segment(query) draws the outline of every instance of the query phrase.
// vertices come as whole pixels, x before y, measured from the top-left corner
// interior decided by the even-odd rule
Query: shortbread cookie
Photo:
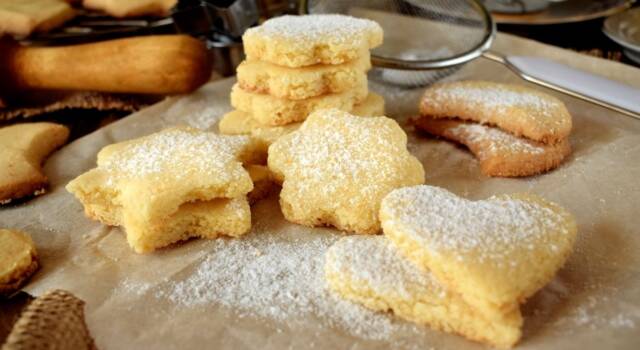
[[[318,64],[335,65],[355,60],[370,49],[379,46],[383,39],[383,30],[376,22],[343,15],[326,15],[284,16],[269,19],[260,26],[248,29],[243,36],[244,50],[249,59],[263,61],[286,67],[298,67]]]
[[[362,86],[362,81],[367,79],[366,73],[371,67],[370,57],[368,53],[352,61],[337,65],[316,65],[298,68],[292,68],[275,65],[270,63],[256,60],[247,60],[241,63],[237,69],[238,84],[245,91],[271,95],[276,97],[294,100],[300,100],[327,94],[340,93]]]
[[[279,126],[302,121],[312,112],[320,109],[335,108],[347,111],[351,111],[354,106],[364,101],[368,94],[368,88],[366,79],[359,82],[357,86],[350,90],[340,93],[319,96],[301,100],[292,100],[279,98],[264,94],[260,94],[249,92],[244,90],[237,84],[233,86],[231,93],[231,105],[235,108],[244,112],[251,114],[255,120],[264,125]]]
[[[243,168],[242,160],[249,158],[254,146],[247,136],[222,136],[186,127],[175,127],[138,139],[107,146],[98,155],[98,166],[70,182],[66,188],[83,203],[87,215],[108,225],[122,225],[126,231],[129,244],[138,252],[147,252],[166,245],[175,239],[184,239],[191,236],[210,237],[220,234],[237,236],[248,231],[251,219],[245,195],[254,188],[249,173]]]
[[[280,197],[281,208],[286,219],[292,222],[308,226],[332,225],[341,230],[363,234],[374,234],[379,232],[378,210],[383,197],[395,188],[424,183],[424,171],[421,163],[408,152],[406,134],[394,120],[384,117],[361,118],[336,109],[315,111],[298,130],[282,137],[269,147],[268,165],[277,180],[283,182]]]
[[[497,319],[514,310],[530,296],[550,281],[571,253],[576,237],[576,223],[571,214],[559,206],[532,194],[517,194],[496,196],[480,201],[466,200],[440,188],[423,185],[399,189],[392,192],[382,201],[380,213],[384,233],[403,254],[425,271],[430,271],[451,290],[460,293],[464,300],[488,318]]]
[[[0,296],[8,296],[17,291],[23,284],[38,268],[38,262],[36,249],[31,237],[22,232],[14,230],[0,229]]]
[[[402,256],[384,236],[352,236],[343,238],[330,247],[326,254],[324,271],[329,287],[343,298],[354,301],[374,310],[383,312],[391,310],[398,316],[407,320],[421,324],[425,324],[437,330],[459,334],[473,340],[487,343],[493,346],[503,348],[511,347],[517,342],[521,334],[522,316],[517,308],[499,321],[488,321],[483,315],[468,304],[456,293],[447,290],[431,273],[421,270]]]
[[[83,0],[83,7],[96,10],[101,10],[114,17],[122,18],[124,17],[147,16],[165,16],[169,14],[172,7],[173,7],[177,4],[177,0]]]
[[[517,136],[521,136],[544,143],[555,143],[567,138],[572,128],[572,118],[563,102],[553,96],[519,85],[480,81],[463,81],[456,82],[436,84],[425,91],[420,104],[420,115],[436,118],[448,118],[453,117],[485,124],[494,125]]]
[[[56,149],[65,143],[70,132],[65,126],[52,123],[41,122],[39,123],[26,123],[0,128],[0,178],[0,204],[5,204],[15,199],[30,195],[37,195],[42,194],[47,183],[47,176],[43,174],[41,166],[46,157]]]
[[[252,179],[254,185],[252,191],[248,194],[247,198],[250,204],[254,204],[260,200],[266,198],[271,192],[274,188],[275,184],[271,173],[267,167],[262,165],[248,165],[246,168]]]
[[[26,36],[35,31],[40,32],[45,32],[58,26],[75,16],[75,12],[66,2],[58,0],[4,0],[0,2],[0,34],[5,33],[15,35]]]
[[[554,144],[546,144],[515,136],[500,129],[491,126],[451,119],[424,117],[418,117],[412,121],[416,127],[433,135],[445,138],[465,145],[478,158],[482,172],[488,176],[494,176],[513,177],[535,175],[556,168],[571,153],[571,147],[568,139],[563,139]]]
[[[264,152],[265,156],[269,146],[279,138],[298,129],[302,123],[300,122],[279,126],[266,126],[261,124],[252,118],[250,114],[242,111],[234,110],[224,115],[220,121],[219,126],[220,133],[231,135],[250,135],[258,144],[258,152]],[[358,116],[382,116],[385,114],[384,109],[384,98],[377,94],[370,92],[366,99],[361,103],[355,106],[351,113]]]

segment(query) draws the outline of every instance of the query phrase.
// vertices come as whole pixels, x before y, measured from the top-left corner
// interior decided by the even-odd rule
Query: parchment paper
[[[48,160],[45,169],[51,180],[50,193],[19,206],[0,209],[0,226],[22,229],[32,234],[40,253],[42,268],[27,287],[28,292],[37,295],[51,288],[64,288],[85,299],[89,327],[100,349],[141,348],[218,348],[249,349],[306,348],[378,349],[394,347],[422,348],[483,348],[459,337],[420,328],[414,332],[393,335],[378,341],[363,339],[323,323],[311,316],[283,322],[253,317],[240,317],[237,311],[213,304],[189,308],[156,296],[174,282],[188,278],[212,250],[213,241],[196,240],[149,255],[137,255],[127,246],[123,232],[84,218],[81,205],[64,188],[67,182],[95,165],[95,155],[105,145],[157,131],[167,126],[182,123],[216,130],[216,120],[229,109],[228,96],[233,79],[210,83],[191,95],[169,98],[67,145]],[[525,304],[524,337],[519,347],[525,349],[637,349],[640,343],[640,157],[640,122],[562,95],[556,95],[567,104],[574,118],[574,130],[570,138],[575,152],[562,167],[545,175],[521,179],[488,178],[481,175],[476,161],[466,150],[443,141],[430,139],[409,130],[410,149],[424,164],[428,184],[441,186],[470,198],[481,198],[494,194],[529,190],[562,204],[576,216],[579,226],[579,237],[576,250],[554,281]],[[640,87],[640,70],[612,62],[585,56],[507,35],[499,35],[494,48],[500,52],[543,56]],[[305,239],[313,235],[332,234],[328,229],[308,229],[284,222],[274,197],[258,204],[253,210],[254,229],[248,236],[287,231]],[[371,87],[385,96],[388,115],[402,120],[416,111],[421,90],[403,90],[372,83]],[[508,82],[522,82],[505,68],[492,62],[478,60],[466,66],[448,79],[484,79]],[[131,288],[132,283],[145,288]]]

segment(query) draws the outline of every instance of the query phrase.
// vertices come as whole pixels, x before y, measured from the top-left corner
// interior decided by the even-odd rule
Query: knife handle
[[[71,90],[85,90],[106,92],[158,94],[173,94],[190,92],[208,81],[212,68],[210,56],[204,44],[198,40],[186,35],[159,35],[119,39],[79,45],[52,47],[40,47],[14,46],[3,59],[5,72],[9,79],[4,84],[4,90],[50,89]]]

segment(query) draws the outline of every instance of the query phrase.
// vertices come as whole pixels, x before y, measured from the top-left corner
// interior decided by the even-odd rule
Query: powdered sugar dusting
[[[466,139],[472,143],[488,143],[488,147],[481,151],[493,154],[505,152],[514,153],[543,154],[545,150],[544,146],[532,141],[511,134],[497,128],[485,125],[472,123],[462,123],[448,130],[456,137]]]
[[[446,295],[446,291],[431,275],[417,268],[414,264],[403,258],[384,236],[351,236],[344,238],[333,245],[329,250],[326,269],[336,274],[348,273],[354,281],[364,282],[379,295],[398,295],[406,300],[411,300],[413,295],[417,292],[421,292],[422,296],[435,295],[443,299]]]
[[[320,209],[328,213],[339,211],[360,211],[359,215],[371,216],[371,222],[377,222],[377,209],[382,198],[389,191],[400,186],[423,183],[422,166],[406,149],[406,136],[397,123],[386,117],[360,118],[336,109],[318,111],[312,114],[298,130],[280,139],[270,147],[269,166],[271,170],[284,176],[282,198],[289,202],[312,211]]]
[[[507,261],[507,257],[519,249],[534,249],[542,243],[553,254],[558,248],[553,243],[551,233],[561,230],[563,234],[568,234],[563,217],[550,209],[527,201],[504,197],[494,197],[484,201],[472,201],[461,198],[441,188],[424,186],[396,189],[383,200],[382,209],[391,218],[388,224],[401,226],[406,233],[435,253],[450,252],[461,254],[472,252],[478,255],[480,260]]]
[[[213,176],[232,179],[242,176],[243,169],[238,163],[238,167],[228,167],[231,162],[238,162],[237,158],[242,149],[249,143],[249,138],[245,136],[222,136],[212,133],[202,132],[187,128],[172,128],[143,138],[112,146],[118,148],[104,157],[99,157],[99,167],[109,171],[115,177],[142,177],[157,174],[182,178],[197,174],[203,176]]]
[[[462,101],[466,104],[473,106],[472,108],[485,108],[490,109],[496,113],[504,113],[510,108],[523,108],[541,115],[550,119],[559,107],[560,102],[547,96],[542,96],[530,90],[524,90],[520,91],[508,85],[493,84],[489,85],[484,84],[480,86],[467,85],[463,83],[454,83],[434,88],[433,91],[435,98],[427,101],[437,107],[441,103],[451,101]]]
[[[326,250],[341,236],[330,233],[300,237],[301,233],[264,233],[234,240],[218,240],[207,258],[190,277],[183,281],[173,284],[167,292],[158,292],[158,297],[165,298],[185,307],[197,307],[215,303],[231,308],[245,316],[264,317],[283,322],[290,322],[297,318],[316,316],[330,326],[340,328],[352,334],[369,339],[383,339],[400,330],[413,329],[412,325],[395,321],[387,315],[373,312],[340,298],[329,291],[324,278],[324,258]]]
[[[332,14],[325,14],[323,15],[315,15],[295,16],[287,15],[269,19],[260,26],[248,29],[245,35],[258,35],[270,37],[275,36],[298,41],[302,44],[324,40],[335,43],[350,42],[364,37],[370,32],[382,32],[381,27],[374,21],[342,15]]]

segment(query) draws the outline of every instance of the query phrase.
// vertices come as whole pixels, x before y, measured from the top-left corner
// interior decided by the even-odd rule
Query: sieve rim
[[[494,41],[496,30],[496,24],[487,8],[478,0],[468,0],[477,10],[482,16],[483,21],[487,24],[488,29],[481,40],[472,48],[462,53],[443,59],[412,60],[393,58],[379,55],[371,52],[371,61],[374,66],[382,68],[386,68],[402,70],[431,70],[448,68],[461,65],[480,57],[483,53],[489,50]],[[300,0],[300,5],[299,10],[300,14],[310,14],[308,0]]]

